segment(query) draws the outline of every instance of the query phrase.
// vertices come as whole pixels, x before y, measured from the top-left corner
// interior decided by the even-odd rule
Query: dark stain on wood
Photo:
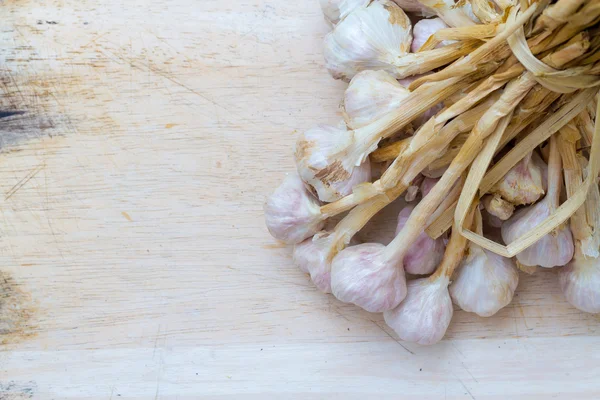
[[[0,352],[5,345],[16,343],[27,338],[34,336],[34,328],[31,323],[32,317],[34,310],[30,294],[24,291],[16,281],[6,272],[0,271]],[[0,400],[3,399],[0,391]]]
[[[0,400],[19,400],[32,399],[37,391],[37,385],[35,381],[19,382],[15,381],[3,382],[0,381]]]

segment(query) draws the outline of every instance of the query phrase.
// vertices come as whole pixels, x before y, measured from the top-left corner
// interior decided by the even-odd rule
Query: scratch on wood
[[[455,375],[456,378],[460,383],[466,392],[471,398],[472,400],[476,400],[476,399],[468,388],[460,378],[459,378]]]
[[[18,182],[7,192],[5,196],[5,200],[7,200],[11,197],[19,190],[28,182],[38,173],[45,168],[46,165],[42,163],[33,169],[24,177]]]
[[[374,324],[389,337],[397,343],[405,350],[409,353],[413,355],[415,355],[415,353],[402,344],[399,340],[395,338],[389,333],[381,326],[376,322],[372,320],[370,321]]]
[[[122,213],[121,211],[122,216],[128,220],[129,222],[133,222],[133,220],[129,214],[127,212],[123,211]]]

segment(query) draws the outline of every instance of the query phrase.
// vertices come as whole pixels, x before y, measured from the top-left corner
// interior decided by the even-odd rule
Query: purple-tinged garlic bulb
[[[423,19],[419,21],[414,25],[413,30],[413,40],[411,46],[411,51],[414,53],[418,52],[421,47],[423,46],[430,36],[434,34],[438,31],[442,29],[448,28],[448,26],[442,19],[438,18],[433,18],[429,19]],[[441,42],[437,47],[445,46],[446,42]]]
[[[544,199],[533,205],[521,209],[514,213],[512,217],[503,224],[501,230],[503,241],[508,244],[525,234],[540,224],[558,208],[562,183],[561,159],[556,144],[556,139],[553,135],[550,139],[550,149],[548,169],[548,192]],[[572,259],[574,252],[574,244],[571,231],[567,224],[562,224],[516,256],[517,260],[525,266],[534,266],[538,265],[545,268],[550,268],[567,264]]]
[[[267,227],[272,236],[286,243],[291,244],[298,243],[322,229],[324,224],[324,220],[321,216],[319,201],[307,190],[303,182],[295,172],[286,176],[282,184],[269,196],[264,205],[264,212]]]
[[[301,178],[317,195],[320,200],[326,202],[332,202],[352,193],[352,188],[361,183],[371,181],[371,170],[368,155],[372,150],[366,153],[362,150],[356,150],[358,138],[355,131],[342,130],[331,126],[323,125],[305,132],[300,136],[296,144],[295,158],[298,171]],[[377,143],[369,146],[374,149]]]
[[[439,264],[443,258],[445,249],[444,236],[434,239],[430,237],[423,231],[408,250],[403,259],[404,270],[408,273],[415,275],[426,275],[432,273]],[[396,234],[400,232],[404,226],[414,208],[413,206],[406,206],[399,212]]]
[[[559,281],[561,289],[567,301],[579,310],[589,313],[600,313],[600,259],[593,257],[585,257],[578,247],[573,260],[559,271]]]
[[[320,0],[321,8],[327,22],[334,26],[359,7],[366,7],[371,0]]]
[[[362,70],[385,70],[392,74],[396,71],[395,62],[409,51],[412,38],[410,21],[402,9],[390,0],[374,0],[366,7],[357,8],[336,26],[325,38],[324,53],[326,66],[333,78],[348,80]]]
[[[396,79],[388,73],[384,71],[377,71],[367,70],[358,73],[354,76],[345,92],[343,103],[344,116],[347,126],[351,129],[356,129],[367,125],[375,121],[391,111],[396,110],[409,95],[410,91],[398,83]]]
[[[302,242],[294,246],[293,255],[294,264],[298,266],[303,272],[309,273],[312,281],[319,290],[325,293],[331,293],[331,262],[330,258],[333,235],[328,232],[320,232]]]
[[[493,315],[511,302],[519,280],[518,270],[513,259],[501,256],[470,242],[468,249],[468,254],[461,263],[452,283],[449,287],[451,298],[463,311],[472,312],[483,317],[488,317]],[[479,235],[483,234],[482,228],[481,215],[477,209],[476,220],[476,231]]]
[[[544,194],[543,173],[542,167],[532,161],[532,156],[533,152],[531,152],[520,161],[498,182],[493,186],[490,192],[497,194],[507,201],[515,205],[522,205],[531,204],[535,202]]]
[[[429,277],[410,281],[407,286],[407,296],[396,308],[384,312],[385,321],[398,335],[403,340],[425,345],[433,345],[443,338],[452,318],[453,308],[448,288],[451,275],[463,258],[467,243],[466,239],[453,229],[444,257],[435,273]]]
[[[311,280],[319,290],[325,293],[331,293],[331,263],[333,258],[341,248],[345,247],[344,239],[338,236],[339,231],[335,230],[331,232],[322,231],[294,246],[293,255],[294,264],[298,266],[303,272],[310,274]],[[357,245],[357,241],[352,240],[350,244]],[[349,236],[354,235],[353,231]]]
[[[436,14],[432,10],[422,4],[417,0],[393,0],[397,5],[406,12],[417,13],[423,16],[431,16]]]
[[[423,345],[431,345],[440,341],[445,334],[450,323],[453,313],[453,305],[447,287],[449,282],[448,277],[437,279],[422,278],[407,282],[407,296],[397,308],[384,312],[385,322],[396,332],[401,339]]]
[[[389,260],[385,252],[385,246],[375,243],[368,243],[346,248],[333,259],[331,270],[331,287],[333,295],[341,301],[355,304],[370,312],[382,312],[396,307],[406,296],[406,281],[404,271],[401,265]]]

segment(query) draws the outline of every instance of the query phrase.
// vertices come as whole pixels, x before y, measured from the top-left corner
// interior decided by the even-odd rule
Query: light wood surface
[[[320,123],[336,123],[340,118],[339,103],[345,84],[332,80],[323,67],[321,41],[328,30],[316,1],[228,1],[0,0],[0,108],[27,112],[0,123],[0,399],[334,399],[597,399],[600,395],[599,317],[578,312],[562,299],[553,270],[522,277],[515,302],[491,319],[481,319],[458,310],[445,340],[432,348],[401,343],[378,315],[366,313],[318,292],[291,262],[291,250],[272,239],[263,224],[262,202],[292,167],[292,150],[296,132]],[[361,237],[389,240],[398,206],[379,215]]]

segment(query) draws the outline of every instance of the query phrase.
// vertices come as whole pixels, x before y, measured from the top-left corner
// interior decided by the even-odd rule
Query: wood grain
[[[14,0],[0,2],[0,108],[25,113],[0,120],[0,280],[0,399],[198,399],[318,399],[322,398],[435,399],[595,399],[600,397],[598,316],[580,314],[562,299],[553,270],[522,277],[514,303],[487,320],[457,310],[446,340],[430,348],[401,343],[378,315],[369,314],[318,292],[291,262],[291,250],[271,238],[263,224],[262,204],[266,196],[292,168],[292,149],[296,133],[319,123],[337,123],[341,117],[338,106],[345,84],[332,80],[323,67],[321,42],[328,30],[316,1],[214,1],[164,0],[123,2],[59,0],[40,2]],[[378,216],[360,238],[390,240],[398,204]]]

